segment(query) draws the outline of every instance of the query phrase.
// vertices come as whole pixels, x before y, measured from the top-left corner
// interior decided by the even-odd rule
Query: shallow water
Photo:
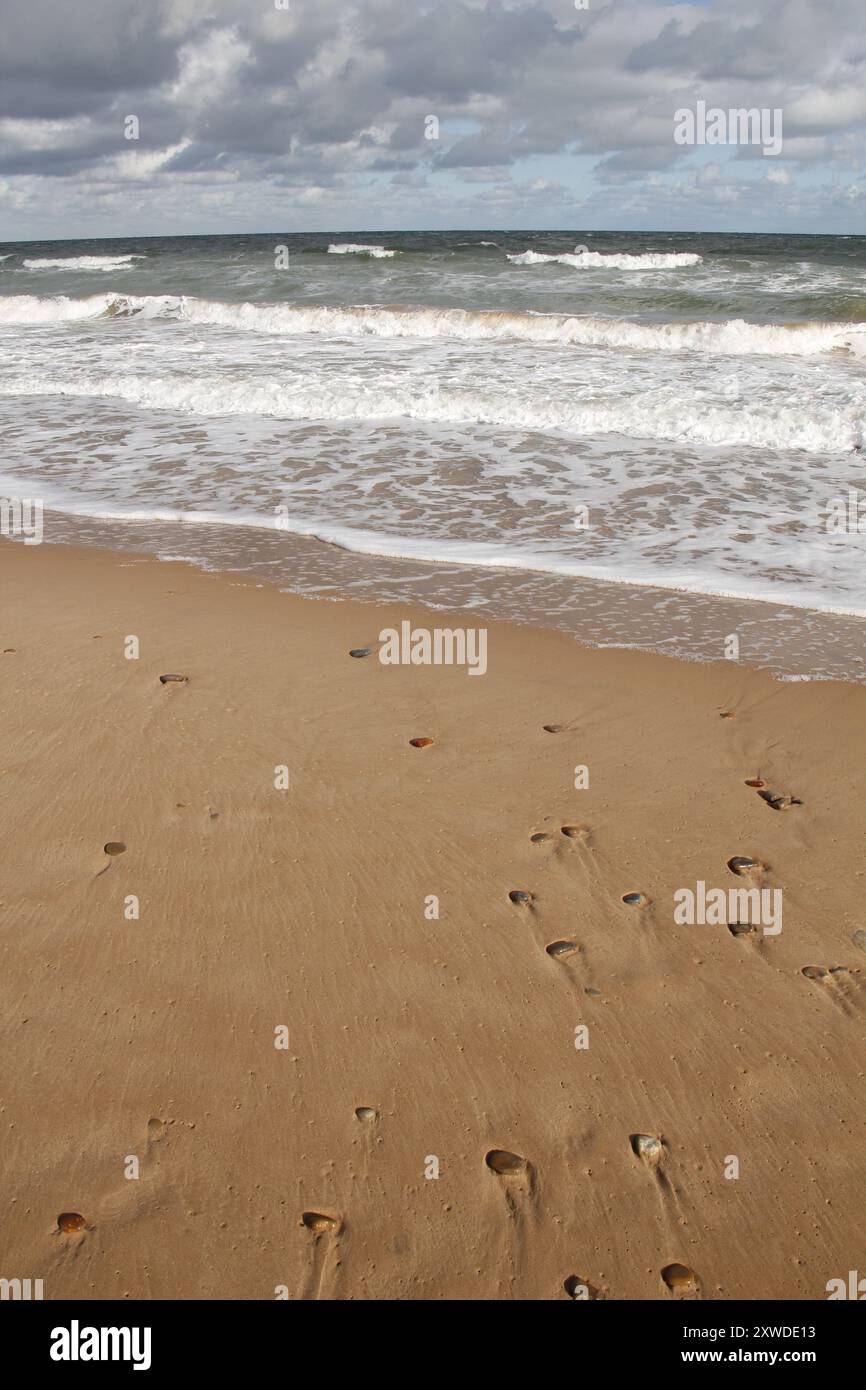
[[[47,537],[191,555],[200,563],[261,575],[303,592],[425,602],[560,627],[588,641],[652,647],[702,660],[720,657],[728,634],[738,634],[741,659],[792,675],[862,676],[866,516],[866,238],[574,233],[422,233],[190,238],[4,245],[0,262],[0,397],[7,424],[0,496],[40,498],[53,515]]]

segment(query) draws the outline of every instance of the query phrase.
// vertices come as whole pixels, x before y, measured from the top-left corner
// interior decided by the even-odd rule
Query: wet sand
[[[188,567],[95,550],[0,543],[0,793],[0,975],[4,994],[1,1183],[7,1196],[0,1277],[43,1278],[46,1298],[508,1299],[825,1298],[827,1281],[862,1267],[866,1225],[863,1090],[866,954],[851,937],[863,928],[866,689],[837,683],[784,684],[733,663],[687,664],[643,653],[583,649],[563,634],[488,623],[488,673],[349,657],[407,618],[422,627],[478,627],[479,617],[303,599]],[[779,934],[674,921],[674,893],[697,886],[783,890]],[[726,867],[734,856],[758,861],[743,878]],[[59,1214],[81,1215],[84,1229],[58,1229]],[[778,811],[759,791],[799,802]]]

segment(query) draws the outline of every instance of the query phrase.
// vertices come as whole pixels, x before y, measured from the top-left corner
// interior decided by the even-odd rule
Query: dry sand
[[[489,625],[489,673],[474,679],[462,668],[392,667],[347,655],[404,619],[444,627],[443,615],[304,600],[176,565],[103,553],[1,544],[0,683],[2,1102],[0,1277],[44,1278],[46,1298],[124,1298],[301,1299],[564,1299],[574,1277],[605,1298],[824,1298],[827,1280],[866,1268],[863,1082],[866,956],[851,939],[863,927],[865,689],[838,684],[784,684],[730,663],[698,667],[638,653],[584,650],[562,635]],[[768,866],[758,883],[783,890],[783,931],[775,936],[673,922],[673,893],[682,886],[743,887],[725,861],[750,855]],[[777,812],[744,783],[755,776],[803,804]],[[660,1272],[674,1262],[693,1270],[697,1284],[670,1292]],[[496,1173],[484,1159],[494,1149],[525,1159],[516,1172]],[[63,1212],[81,1213],[84,1231],[58,1232]],[[559,939],[577,943],[573,954],[553,957],[544,948]],[[589,767],[590,788],[574,789],[575,766]],[[124,638],[140,639],[140,660],[125,659]],[[275,767],[286,764],[290,789],[275,790]],[[636,1155],[633,1134],[663,1140]],[[847,968],[810,979],[800,972],[810,966]],[[532,893],[531,906],[512,905],[511,889]],[[631,890],[648,896],[645,908],[621,902]]]

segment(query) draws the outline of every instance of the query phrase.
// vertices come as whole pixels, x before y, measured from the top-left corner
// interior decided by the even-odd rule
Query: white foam
[[[146,258],[138,253],[127,255],[112,255],[96,256],[88,255],[65,258],[44,258],[24,259],[23,266],[28,269],[62,269],[96,271],[111,271],[128,269],[134,261]]]
[[[676,253],[612,254],[586,251],[556,255],[539,253],[528,250],[520,254],[510,254],[506,257],[511,263],[519,265],[562,264],[577,269],[612,269],[631,270],[670,269],[695,266],[703,260],[698,253]]]
[[[67,378],[35,375],[11,377],[0,383],[0,396],[55,396],[117,398],[141,407],[216,417],[246,414],[299,421],[414,421],[439,425],[482,425],[563,434],[581,438],[614,434],[632,438],[767,449],[793,449],[820,453],[849,451],[864,444],[864,417],[856,399],[832,404],[795,400],[734,401],[724,406],[693,398],[690,393],[652,390],[625,396],[586,398],[540,393],[531,381],[520,389],[498,389],[494,382],[484,388],[426,380],[413,386],[378,380],[339,380],[328,372],[303,371],[291,382],[273,378],[108,376]]]
[[[506,341],[634,351],[697,352],[724,355],[806,356],[842,350],[866,357],[866,323],[758,324],[736,319],[719,322],[698,321],[644,324],[623,320],[536,313],[446,308],[394,308],[362,305],[341,307],[284,304],[232,303],[169,295],[135,296],[109,292],[78,299],[62,296],[0,296],[0,323],[48,323],[107,315],[164,318],[270,334],[317,334],[322,336],[439,339],[473,342]]]
[[[504,340],[560,345],[668,352],[698,351],[726,355],[806,355],[846,349],[866,355],[866,324],[762,325],[738,319],[724,322],[693,322],[642,324],[622,320],[520,312],[442,308],[391,308],[372,306],[333,307],[280,304],[232,304],[188,298],[175,303],[165,297],[158,312],[175,314],[194,323],[207,323],[272,333],[313,333],[332,336],[447,339],[478,342]],[[138,312],[146,301],[130,299],[131,312]]]
[[[387,249],[380,245],[371,245],[347,243],[338,243],[329,245],[328,254],[351,255],[364,255],[374,258],[391,258],[397,254],[395,250]]]
[[[625,564],[587,564],[557,556],[501,544],[428,537],[421,539],[335,524],[325,520],[303,520],[292,517],[280,521],[281,529],[360,555],[487,569],[501,569],[604,581],[613,584],[768,603],[850,617],[866,618],[866,607],[842,605],[828,601],[827,595],[816,589],[773,583],[760,588],[753,583],[702,576],[691,569],[680,574],[667,574],[648,567]],[[274,530],[274,516],[239,510],[235,512],[128,507],[60,500],[48,504],[69,515],[84,516],[99,520],[157,522]],[[195,558],[173,552],[160,558],[186,561]]]
[[[110,311],[118,297],[114,294],[101,293],[78,299],[62,295],[48,296],[18,295],[0,296],[0,324],[41,325],[96,318]]]

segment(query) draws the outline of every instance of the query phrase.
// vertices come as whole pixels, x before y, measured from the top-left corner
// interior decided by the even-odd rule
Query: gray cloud
[[[288,189],[297,190],[299,220],[309,224],[309,209],[363,226],[365,212],[386,218],[410,212],[415,189],[420,209],[454,226],[465,218],[473,185],[480,210],[496,177],[497,207],[537,205],[540,213],[606,207],[604,189],[631,184],[662,211],[671,204],[658,185],[693,161],[696,152],[672,143],[673,111],[684,104],[781,107],[793,180],[775,184],[776,209],[804,214],[796,171],[830,164],[833,179],[847,169],[854,190],[863,182],[866,115],[866,44],[862,29],[862,0],[766,0],[759,15],[747,0],[674,5],[645,0],[591,0],[587,11],[567,0],[294,0],[282,11],[270,0],[80,0],[59,7],[54,0],[0,0],[0,195],[7,225],[28,227],[59,215],[61,205],[94,228],[113,218],[131,188],[166,231],[191,217],[265,223]],[[733,148],[714,152],[746,177],[757,151]],[[140,122],[140,140],[124,139],[124,120],[133,114]],[[713,199],[693,180],[694,207],[712,209]],[[438,141],[424,138],[429,114],[440,121]],[[860,200],[855,192],[840,202],[853,219]],[[754,196],[766,207],[766,190],[754,183]]]

